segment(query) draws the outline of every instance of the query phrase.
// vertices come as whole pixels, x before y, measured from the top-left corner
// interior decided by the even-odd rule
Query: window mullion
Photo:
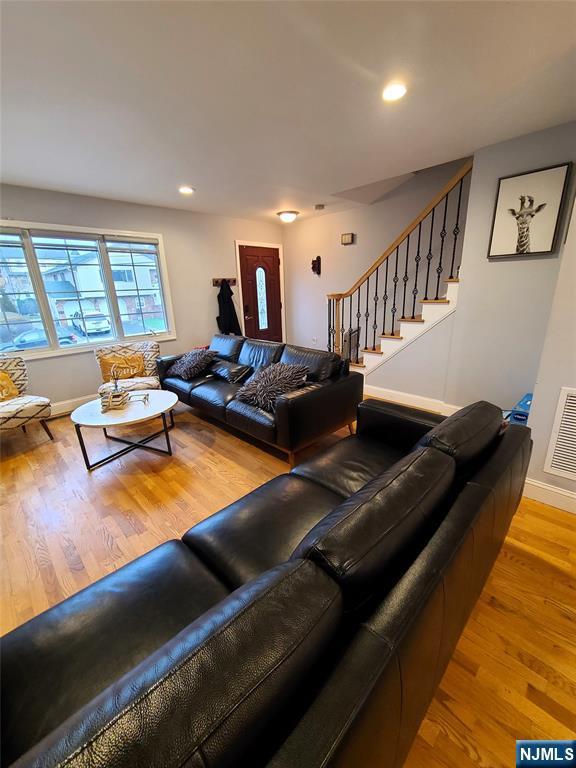
[[[98,240],[98,245],[105,286],[109,304],[112,323],[114,330],[114,334],[117,339],[124,339],[124,334],[120,316],[119,306],[114,283],[109,256],[104,239],[101,236]]]
[[[21,230],[21,236],[26,260],[32,285],[38,304],[45,331],[47,335],[50,348],[55,349],[59,348],[57,332],[48,298],[46,293],[42,276],[32,241],[28,230]]]

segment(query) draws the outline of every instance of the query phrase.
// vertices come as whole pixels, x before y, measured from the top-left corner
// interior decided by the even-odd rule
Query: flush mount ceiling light
[[[400,99],[406,94],[407,90],[406,86],[399,82],[390,82],[384,89],[382,94],[382,98],[386,101],[395,101]]]
[[[194,188],[188,185],[181,185],[178,190],[182,195],[191,195],[195,192]]]
[[[277,215],[281,220],[282,222],[287,223],[292,223],[296,219],[299,214],[299,211],[282,211],[277,213]]]

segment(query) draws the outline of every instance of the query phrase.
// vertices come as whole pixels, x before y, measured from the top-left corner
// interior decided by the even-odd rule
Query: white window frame
[[[104,237],[143,240],[149,239],[157,243],[158,262],[165,314],[169,330],[163,333],[153,334],[121,335],[121,326],[115,290],[113,297],[108,297],[110,308],[114,315],[113,324],[116,330],[116,338],[67,347],[55,347],[24,350],[17,350],[5,354],[17,354],[28,360],[65,356],[90,352],[103,345],[125,342],[152,340],[160,342],[177,340],[177,336],[163,238],[161,234],[138,231],[122,230],[94,227],[69,226],[10,219],[0,219],[0,227],[10,229],[41,230],[47,234],[53,233],[81,233],[100,238]],[[32,280],[38,302],[41,307],[43,315],[46,310],[43,300],[44,292],[38,293],[35,282]],[[105,259],[102,269],[109,270],[110,266]],[[48,338],[50,345],[58,342],[54,339]]]

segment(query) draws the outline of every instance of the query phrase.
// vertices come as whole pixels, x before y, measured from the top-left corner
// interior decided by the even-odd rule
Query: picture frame
[[[499,178],[493,216],[487,257],[491,259],[508,258],[528,258],[553,254],[557,248],[572,167],[572,162],[567,162]]]

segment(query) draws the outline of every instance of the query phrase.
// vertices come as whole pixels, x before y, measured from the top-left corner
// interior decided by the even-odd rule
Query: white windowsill
[[[108,345],[139,342],[146,341],[155,341],[159,343],[177,340],[177,336],[173,333],[167,333],[162,335],[150,336],[143,336],[125,337],[121,339],[108,339],[93,343],[76,346],[70,345],[70,347],[54,349],[21,350],[6,351],[0,354],[8,356],[19,356],[27,360],[45,359],[85,353],[93,353],[95,349]]]

